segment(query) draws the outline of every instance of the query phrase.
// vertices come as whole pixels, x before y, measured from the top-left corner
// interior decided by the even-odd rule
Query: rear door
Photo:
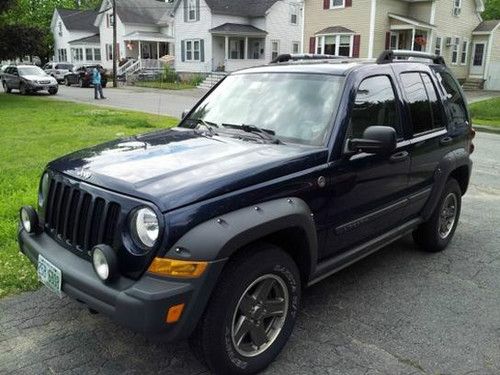
[[[20,79],[18,69],[17,67],[12,67],[10,73],[9,78],[10,82],[9,83],[9,87],[13,89],[19,89],[20,83]]]

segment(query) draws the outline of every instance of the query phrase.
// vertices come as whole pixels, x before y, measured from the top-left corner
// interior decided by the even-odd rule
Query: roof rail
[[[271,61],[271,63],[279,63],[291,61],[310,60],[322,60],[333,59],[337,60],[346,59],[346,57],[340,56],[329,55],[319,54],[281,54]]]
[[[402,57],[416,58],[423,59],[431,60],[435,64],[442,65],[446,65],[444,58],[441,56],[433,54],[418,51],[396,50],[384,50],[379,56],[376,60],[377,64],[383,64],[390,63],[394,62],[395,58]]]

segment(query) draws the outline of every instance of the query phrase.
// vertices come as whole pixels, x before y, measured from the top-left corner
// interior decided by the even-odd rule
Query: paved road
[[[189,109],[204,95],[205,91],[199,89],[185,90],[163,90],[135,87],[114,89],[110,88],[104,89],[104,93],[107,99],[103,100],[95,100],[93,88],[68,87],[61,85],[59,89],[58,95],[49,97],[56,99],[74,101],[113,107],[117,108],[135,110],[155,114],[168,115],[180,118],[182,113],[185,109]]]
[[[500,374],[500,163],[500,136],[481,133],[477,136],[474,173],[470,189],[464,199],[461,221],[453,242],[447,251],[439,254],[429,254],[418,251],[409,238],[405,238],[305,291],[302,308],[293,336],[284,351],[265,373],[293,375],[306,374],[347,374],[351,375],[400,374],[436,374],[471,375]],[[44,289],[0,300],[0,373],[32,374],[43,373],[81,374],[133,374],[160,373],[177,375],[208,373],[189,352],[186,342],[168,344],[150,341],[116,325],[102,315],[92,315],[68,298],[59,299]]]

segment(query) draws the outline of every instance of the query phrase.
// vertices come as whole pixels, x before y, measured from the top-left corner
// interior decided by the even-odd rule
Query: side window
[[[394,127],[398,135],[398,139],[402,137],[402,133],[393,86],[389,77],[384,75],[366,78],[359,86],[351,115],[348,133],[348,137],[355,138],[361,138],[366,128],[374,125]]]
[[[439,79],[446,94],[447,99],[445,103],[450,113],[451,117],[450,121],[452,126],[457,125],[462,125],[469,120],[468,118],[466,106],[458,85],[453,77],[449,73],[445,72],[437,72],[438,79]]]
[[[437,95],[436,89],[430,77],[427,73],[421,73],[421,76],[424,83],[431,107],[432,119],[432,128],[440,128],[445,126],[443,122],[441,109],[440,102]]]
[[[413,134],[419,134],[441,127],[441,123],[439,113],[439,105],[433,85],[428,76],[426,77],[430,85],[427,89],[424,83],[424,79],[421,73],[416,72],[414,73],[405,73],[401,74],[401,78],[406,95],[410,111],[411,118],[413,126]]]

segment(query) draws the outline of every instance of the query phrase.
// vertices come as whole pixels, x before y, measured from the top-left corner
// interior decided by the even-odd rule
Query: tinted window
[[[385,76],[377,76],[365,79],[360,85],[357,92],[351,116],[348,137],[357,138],[361,138],[364,132],[367,127],[377,125],[394,127],[398,135],[402,135],[395,97],[394,91],[389,77]]]
[[[445,104],[447,106],[451,116],[450,120],[452,125],[458,125],[463,124],[468,121],[468,117],[465,103],[457,83],[453,77],[449,73],[445,72],[440,72],[436,74],[440,80],[443,87],[445,91],[447,100]]]
[[[443,127],[442,115],[441,110],[440,103],[436,91],[436,89],[429,75],[425,73],[421,73],[421,77],[424,83],[431,107],[432,121],[432,128],[439,128]]]
[[[435,91],[432,84],[428,76],[425,79],[429,79],[428,83],[430,83],[429,90],[424,86],[423,75],[420,73],[403,73],[401,77],[409,106],[413,127],[413,133],[416,134],[426,132],[435,128],[441,127],[439,116],[439,110]],[[431,99],[429,96],[428,91],[431,93]]]
[[[73,65],[69,64],[59,64],[54,68],[64,70],[71,70],[73,67]]]

